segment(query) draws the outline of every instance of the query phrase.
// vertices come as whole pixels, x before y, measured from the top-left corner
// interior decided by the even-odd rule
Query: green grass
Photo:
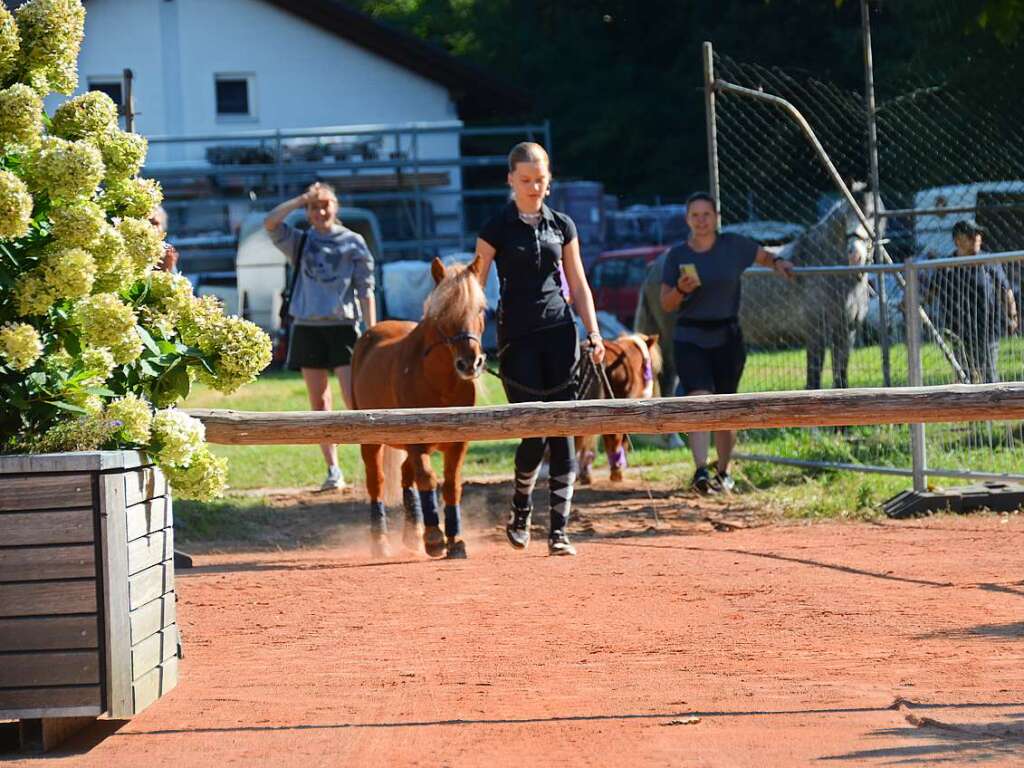
[[[803,348],[753,352],[749,355],[741,386],[742,392],[754,392],[805,388],[806,354]],[[881,352],[879,346],[864,346],[852,350],[848,371],[849,387],[876,387],[882,385]],[[955,383],[953,371],[939,347],[933,344],[923,344],[922,349],[923,383],[927,386]],[[1001,341],[998,368],[1003,381],[1021,380],[1024,363],[1024,338],[1010,337]],[[905,343],[890,345],[890,359],[891,381],[893,386],[905,386],[908,382],[907,351]],[[830,357],[826,357],[822,375],[822,387],[829,388],[833,385]]]
[[[831,471],[816,471],[748,461],[738,467],[741,489],[750,495],[750,501],[796,518],[859,517],[878,514],[879,503],[909,486],[909,478]],[[752,430],[742,434],[739,451],[802,459],[906,467],[910,464],[908,427],[901,426],[811,430],[796,429]],[[973,424],[932,425],[928,426],[930,466],[956,468],[972,467],[994,472],[1020,472],[1021,461],[1020,428]],[[229,485],[234,489],[248,489],[316,486],[324,478],[324,464],[318,446],[214,446],[214,451],[230,460]],[[184,407],[247,410],[307,410],[307,395],[299,374],[274,371],[229,397],[199,385]],[[743,381],[743,391],[754,392],[803,387],[805,359],[802,349],[750,353]],[[656,441],[639,437],[629,463],[650,482],[684,484],[693,473],[693,464],[687,449],[662,449]],[[464,470],[467,476],[511,475],[516,439],[471,444]],[[876,346],[853,350],[850,367],[850,386],[877,386],[881,385],[880,352]],[[1024,358],[1024,339],[1003,340],[999,366],[1007,379],[1020,379],[1020,363]],[[926,384],[951,382],[949,367],[937,347],[926,345],[923,352]],[[361,481],[363,474],[358,446],[339,446],[339,459],[347,479]],[[487,405],[507,402],[498,379],[485,375],[479,388],[478,404]],[[891,355],[893,380],[896,385],[906,383],[906,349],[894,344]],[[226,517],[233,500],[209,507],[213,526]],[[832,384],[827,359],[823,386]],[[333,385],[335,404],[342,402],[336,381]],[[603,456],[598,457],[597,468],[606,465]],[[435,468],[440,472],[440,457],[435,456]],[[251,507],[250,498],[236,503]]]

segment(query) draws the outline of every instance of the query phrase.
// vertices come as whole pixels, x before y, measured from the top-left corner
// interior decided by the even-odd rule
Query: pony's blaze
[[[435,259],[431,266],[431,271],[436,287],[426,301],[424,318],[433,323],[444,344],[450,349],[455,373],[462,380],[475,380],[483,373],[486,360],[481,344],[485,321],[486,298],[476,272],[472,267],[445,267],[439,259]]]

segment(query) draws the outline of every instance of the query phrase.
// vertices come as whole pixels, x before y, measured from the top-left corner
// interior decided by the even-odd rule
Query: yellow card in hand
[[[679,265],[680,277],[689,277],[695,280],[700,284],[700,278],[695,264],[689,263]]]

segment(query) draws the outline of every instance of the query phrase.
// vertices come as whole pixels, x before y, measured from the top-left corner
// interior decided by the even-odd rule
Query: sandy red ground
[[[431,562],[411,555],[376,564],[356,547],[200,555],[196,570],[179,572],[179,613],[186,651],[179,688],[121,729],[93,729],[45,764],[61,766],[290,766],[711,765],[718,766],[1024,764],[1024,519],[988,516],[864,524],[773,525],[726,531],[703,522],[704,517],[730,515],[729,507],[694,507],[692,501],[659,494],[660,520],[583,503],[576,559],[549,558],[541,540],[523,554],[507,548],[492,524],[478,525],[467,562]],[[363,529],[345,523],[342,538],[354,544]]]

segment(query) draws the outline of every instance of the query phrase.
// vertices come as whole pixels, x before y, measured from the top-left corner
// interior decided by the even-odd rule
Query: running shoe
[[[513,504],[511,508],[509,520],[506,526],[506,534],[509,541],[512,546],[517,549],[526,549],[530,542],[530,530],[532,509],[519,509]]]
[[[700,493],[706,495],[717,492],[713,486],[710,473],[707,467],[700,467],[696,470],[691,483],[691,487]]]
[[[321,491],[325,491],[341,489],[346,487],[339,465],[329,467],[328,473],[320,488]]]
[[[556,556],[574,556],[578,553],[570,541],[564,530],[555,530],[550,533],[548,541],[548,547],[549,555]]]
[[[733,493],[735,486],[735,481],[731,475],[726,471],[717,470],[714,480],[714,484],[723,492],[728,493]]]

